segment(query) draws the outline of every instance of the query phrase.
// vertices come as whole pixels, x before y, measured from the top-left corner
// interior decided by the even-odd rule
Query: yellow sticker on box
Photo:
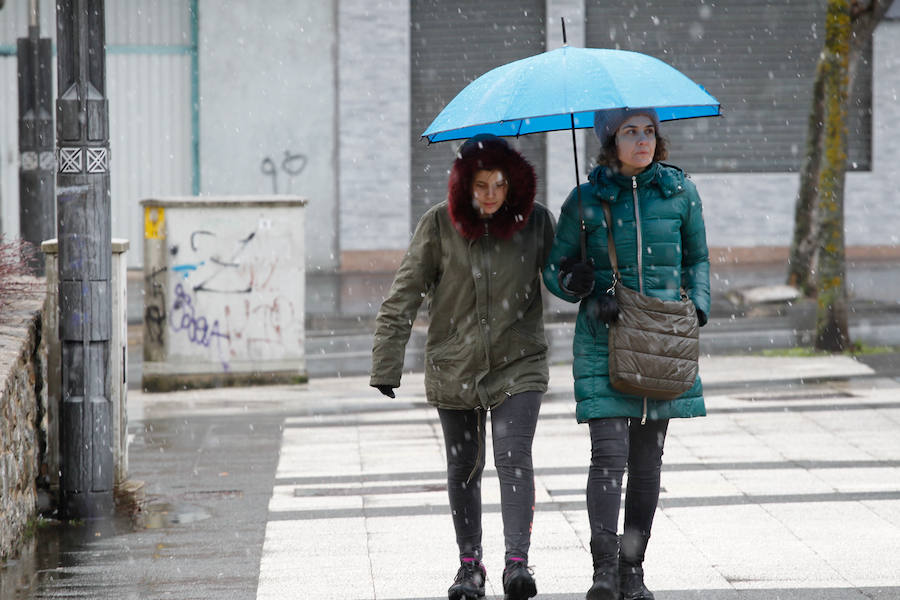
[[[145,209],[145,239],[165,239],[165,212],[163,207],[157,207],[147,206]]]

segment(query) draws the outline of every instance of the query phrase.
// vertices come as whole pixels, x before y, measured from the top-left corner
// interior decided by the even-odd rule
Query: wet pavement
[[[217,410],[216,416],[197,414],[153,418],[131,423],[130,474],[145,483],[140,512],[120,515],[115,519],[75,523],[45,522],[16,564],[3,571],[2,600],[33,598],[108,598],[113,599],[176,598],[180,599],[255,598],[268,501],[273,487],[283,417],[255,414],[226,415]],[[14,578],[17,590],[10,590]]]
[[[395,401],[380,397],[361,376],[313,375],[309,384],[148,394],[138,390],[139,337],[129,351],[130,478],[143,484],[138,510],[106,520],[78,523],[43,522],[19,559],[0,571],[0,600],[51,598],[279,598],[427,600],[443,599],[455,569],[452,530],[447,512],[440,430],[434,411],[426,405],[420,372],[407,375]],[[710,416],[673,423],[667,444],[661,501],[647,562],[648,582],[659,600],[900,599],[896,560],[900,550],[900,352],[860,357],[763,358],[757,352],[766,347],[789,347],[808,330],[809,306],[802,303],[738,306],[725,300],[728,291],[781,282],[779,266],[714,271],[714,307],[701,368]],[[535,442],[537,501],[531,560],[542,599],[582,599],[591,577],[583,493],[588,454],[586,430],[574,422],[570,365],[561,359],[554,367]],[[341,332],[370,345],[372,310],[391,281],[388,275],[358,275],[312,281],[308,289],[309,334],[327,341]],[[874,262],[852,271],[855,336],[899,346],[898,266]],[[502,598],[499,580],[502,551],[496,478],[489,461],[484,484],[486,561],[489,571],[488,598]],[[551,334],[564,338],[571,307],[550,305]]]

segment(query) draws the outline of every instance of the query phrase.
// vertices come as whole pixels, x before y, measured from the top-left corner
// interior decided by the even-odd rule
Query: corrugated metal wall
[[[107,58],[107,84],[109,89],[112,217],[112,235],[130,239],[129,266],[138,266],[142,263],[143,221],[138,202],[147,197],[191,195],[193,168],[191,157],[191,118],[190,59],[183,55],[136,54],[109,54]]]
[[[192,56],[196,46],[192,38],[191,0],[144,0],[140,2],[106,2],[107,88],[110,110],[111,183],[112,235],[130,240],[129,267],[138,267],[142,261],[143,220],[138,201],[149,196],[191,195],[194,178],[192,105]],[[0,157],[3,229],[10,238],[18,236],[18,174],[16,58],[7,51],[0,60],[0,122]],[[0,25],[0,49],[15,49],[15,39],[27,35],[27,1],[9,0],[4,8]],[[55,12],[53,1],[42,1],[41,6],[42,36],[55,39]]]
[[[826,3],[819,0],[727,0],[687,3],[682,0],[647,0],[626,11],[603,0],[587,0],[587,46],[632,50],[650,54],[674,66],[705,87],[722,102],[725,117],[721,119],[703,119],[663,124],[664,134],[672,144],[671,161],[692,172],[774,172],[798,170],[803,157],[812,85],[817,61],[824,45],[824,22]],[[864,54],[865,64],[860,66],[853,93],[858,102],[851,109],[849,158],[860,169],[868,169],[871,162],[871,47]],[[587,149],[595,157],[599,146],[592,135]]]
[[[107,32],[107,44],[112,46],[129,45],[161,45],[178,47],[191,45],[191,20],[189,0],[168,0],[112,1],[105,1]]]
[[[411,227],[415,226],[422,214],[430,207],[446,198],[447,176],[459,142],[446,142],[429,146],[420,139],[420,135],[445,105],[466,85],[488,70],[509,62],[544,52],[544,30],[545,0],[495,0],[488,3],[481,0],[461,0],[450,2],[439,0],[413,0],[411,15],[411,132],[412,136],[411,197]],[[545,135],[526,136],[513,142],[535,165],[539,179],[538,200],[544,203]]]

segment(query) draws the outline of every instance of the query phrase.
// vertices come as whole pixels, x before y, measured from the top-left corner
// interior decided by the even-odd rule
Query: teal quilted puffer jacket
[[[654,419],[702,416],[706,413],[699,375],[692,389],[676,399],[661,401],[626,395],[611,387],[608,374],[608,326],[594,316],[596,298],[611,286],[612,270],[608,255],[605,220],[600,199],[608,200],[611,208],[616,252],[624,285],[647,295],[669,300],[679,300],[682,288],[698,309],[701,325],[705,323],[710,307],[709,260],[701,202],[694,185],[680,168],[656,162],[634,178],[615,174],[607,167],[598,166],[580,188],[587,238],[587,256],[593,259],[596,283],[592,292],[579,306],[573,343],[576,413],[579,423],[595,418],[622,417],[643,417]],[[580,300],[561,289],[558,279],[559,264],[566,257],[580,259],[578,196],[574,189],[563,205],[550,255],[543,272],[543,281],[552,293],[572,303]]]

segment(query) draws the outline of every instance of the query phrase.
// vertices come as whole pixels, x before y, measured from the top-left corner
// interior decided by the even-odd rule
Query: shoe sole
[[[448,600],[478,600],[485,597],[485,592],[478,592],[460,591],[458,590],[448,594]]]

